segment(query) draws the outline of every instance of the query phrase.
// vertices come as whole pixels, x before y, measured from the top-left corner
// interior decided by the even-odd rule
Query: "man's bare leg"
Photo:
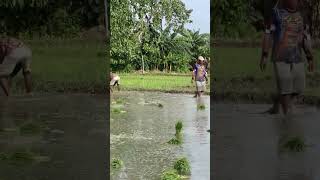
[[[9,96],[9,87],[8,78],[6,77],[1,77],[0,80],[0,84],[2,88],[6,95],[7,96]]]
[[[24,75],[24,79],[25,83],[26,91],[28,94],[31,93],[32,89],[31,77],[31,73],[29,72],[25,72]]]
[[[291,99],[291,95],[281,95],[281,101],[283,112],[286,116],[288,113],[289,108]]]

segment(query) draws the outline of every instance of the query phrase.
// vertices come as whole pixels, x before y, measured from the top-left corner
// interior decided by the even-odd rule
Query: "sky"
[[[182,0],[185,4],[188,10],[189,9],[193,9],[193,12],[191,13],[191,17],[190,17],[193,22],[194,23],[188,24],[187,23],[186,27],[193,30],[200,30],[201,33],[210,33],[210,0]]]

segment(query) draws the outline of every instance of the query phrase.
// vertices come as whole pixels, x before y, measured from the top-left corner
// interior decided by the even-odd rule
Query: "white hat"
[[[199,55],[198,60],[202,61],[206,60],[201,56],[200,57]]]

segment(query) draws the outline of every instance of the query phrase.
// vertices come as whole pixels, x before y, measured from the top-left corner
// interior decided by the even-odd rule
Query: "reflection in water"
[[[130,92],[121,92],[114,95],[115,101],[124,97],[124,103],[113,103],[111,110],[111,157],[121,159],[124,163],[124,168],[119,172],[113,170],[112,179],[117,180],[121,179],[136,180],[151,180],[158,179],[164,170],[172,168],[175,160],[180,157],[187,157],[190,162],[192,171],[191,179],[198,180],[209,180],[210,164],[209,133],[206,132],[210,125],[209,120],[210,108],[209,97],[204,96],[200,99],[192,98],[192,95],[184,95],[157,93],[145,92],[146,93]],[[184,128],[183,132],[184,138],[183,146],[168,145],[167,141],[174,137],[175,131],[175,124],[179,120],[183,121]],[[197,105],[199,100],[208,107],[203,110],[198,110]],[[115,113],[117,108],[125,111],[128,113]],[[160,103],[164,107],[159,107]]]
[[[54,180],[58,179],[65,180],[75,179],[84,180],[90,179],[94,180],[105,179],[106,175],[105,171],[106,159],[106,131],[107,125],[105,120],[106,108],[106,98],[102,96],[98,96],[80,95],[54,95],[27,97],[18,96],[7,99],[0,96],[0,179],[7,180],[26,180],[33,179]]]
[[[301,106],[298,107],[296,113],[289,119],[285,119],[281,116],[263,115],[255,112],[261,112],[268,107],[268,105],[228,104],[215,104],[215,109],[213,109],[214,121],[213,121],[216,133],[213,137],[214,146],[214,150],[213,154],[214,158],[214,178],[221,180],[227,180],[231,179],[244,180],[315,180],[319,179],[320,165],[319,143],[320,138],[320,134],[318,129],[320,113],[316,108]],[[305,142],[308,146],[304,152],[283,152],[279,143],[280,140],[285,141],[291,137],[298,137],[305,140]]]

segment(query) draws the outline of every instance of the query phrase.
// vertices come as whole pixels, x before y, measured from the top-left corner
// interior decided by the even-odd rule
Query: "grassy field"
[[[32,67],[32,74],[34,91],[41,92],[72,92],[76,91],[85,92],[102,91],[105,87],[106,82],[107,64],[105,47],[102,42],[79,40],[34,40],[30,41],[25,41],[31,48],[33,52]],[[13,80],[13,91],[19,92],[24,90],[23,79],[21,73]]]
[[[148,74],[148,73],[143,75],[141,74],[133,73],[125,74],[127,73],[122,73],[121,75],[120,73],[121,81],[121,89],[128,90],[133,90],[156,91],[168,92],[183,93],[193,93],[195,90],[195,86],[191,82],[191,75],[189,74],[153,74],[155,73]],[[208,87],[207,89],[208,93],[210,90]]]
[[[214,57],[214,61],[212,66],[214,70],[213,72],[215,80],[212,84],[217,94],[216,98],[230,99],[235,100],[243,98],[255,101],[270,101],[270,95],[275,92],[275,88],[276,88],[274,80],[272,64],[268,64],[266,72],[261,72],[259,69],[260,56],[261,52],[259,48],[217,48],[213,50]],[[319,74],[320,64],[316,61],[320,61],[320,51],[319,49],[315,51],[315,58],[318,72],[307,74],[307,88],[305,94],[304,101],[311,103],[320,103],[320,72]]]

